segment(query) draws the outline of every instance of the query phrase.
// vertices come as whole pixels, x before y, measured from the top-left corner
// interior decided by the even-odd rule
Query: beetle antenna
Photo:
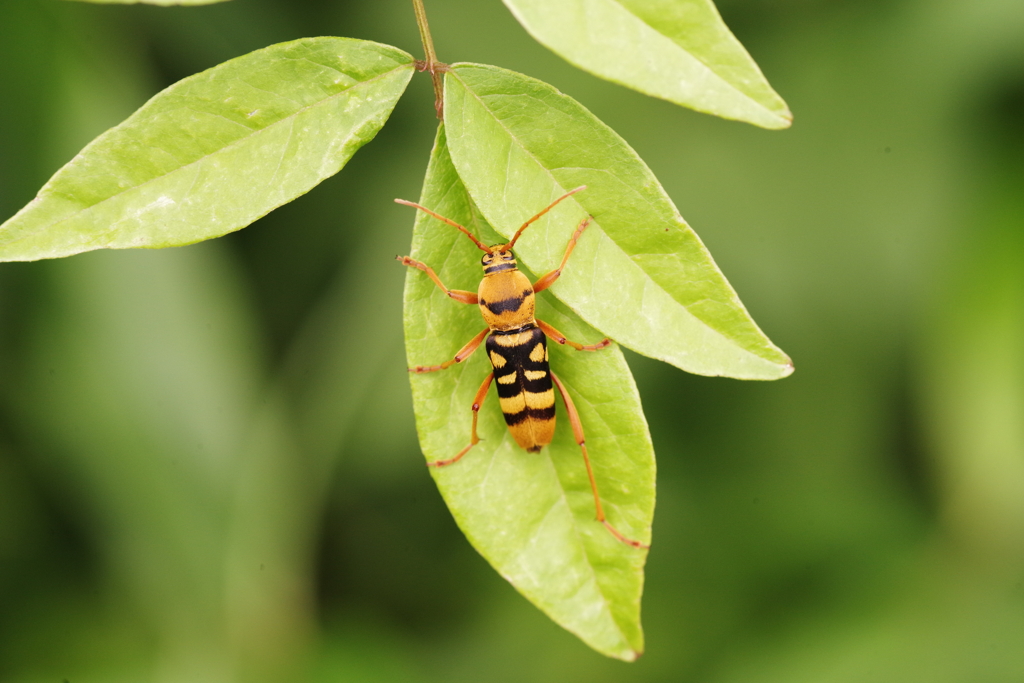
[[[463,233],[472,240],[477,247],[487,253],[490,253],[491,250],[477,239],[471,232],[461,225],[430,210],[416,203],[401,199],[395,199],[394,202],[404,205],[413,207],[423,211],[437,219],[442,221],[454,227]]]
[[[543,210],[524,223],[518,230],[507,246],[510,250],[526,228],[543,216],[564,199],[576,193],[586,189],[585,185],[573,189],[567,192],[555,200]]]

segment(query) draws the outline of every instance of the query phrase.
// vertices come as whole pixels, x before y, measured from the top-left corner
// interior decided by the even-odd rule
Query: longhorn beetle
[[[492,369],[479,388],[472,406],[473,419],[470,443],[452,458],[429,463],[433,468],[455,464],[479,441],[477,430],[478,414],[492,381],[496,380],[500,406],[509,430],[519,446],[534,454],[552,442],[555,426],[555,402],[552,382],[562,397],[576,441],[581,449],[595,503],[596,517],[617,540],[637,548],[648,548],[644,544],[626,537],[606,520],[585,442],[583,428],[572,400],[559,378],[550,370],[545,336],[579,351],[596,351],[611,345],[608,337],[596,344],[586,345],[569,340],[551,325],[534,317],[535,294],[551,286],[560,276],[580,237],[593,218],[589,216],[580,222],[570,239],[559,266],[532,284],[519,269],[512,249],[524,230],[564,199],[587,188],[581,186],[567,192],[521,226],[508,243],[485,246],[466,228],[416,203],[396,198],[397,203],[416,208],[458,229],[485,253],[481,260],[484,275],[477,292],[448,289],[429,266],[410,257],[396,257],[402,264],[423,271],[450,298],[461,303],[478,305],[487,327],[474,337],[451,359],[438,365],[410,367],[410,372],[427,373],[446,369],[467,359],[484,341]]]

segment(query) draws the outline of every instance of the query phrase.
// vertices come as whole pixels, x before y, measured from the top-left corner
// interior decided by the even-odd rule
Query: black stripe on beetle
[[[488,301],[480,300],[479,304],[489,309],[493,314],[498,315],[507,312],[513,312],[519,310],[527,296],[532,295],[532,291],[524,291],[519,297],[513,297],[497,301]]]
[[[516,270],[517,266],[515,262],[506,262],[504,263],[484,268],[484,273],[487,275],[510,270]]]

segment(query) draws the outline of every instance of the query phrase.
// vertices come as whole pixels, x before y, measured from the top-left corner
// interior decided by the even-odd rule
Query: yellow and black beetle
[[[409,257],[396,257],[402,264],[424,271],[437,286],[457,302],[478,305],[487,327],[466,344],[453,358],[438,365],[410,367],[410,372],[425,373],[443,370],[468,358],[486,338],[486,349],[493,369],[482,382],[472,406],[473,418],[470,444],[452,458],[431,462],[429,466],[442,467],[458,462],[478,441],[477,420],[479,411],[492,381],[496,381],[500,405],[507,425],[516,442],[528,452],[535,453],[552,442],[555,428],[555,386],[562,396],[575,438],[582,452],[594,498],[597,518],[619,541],[638,548],[647,548],[644,544],[626,537],[611,525],[606,519],[586,447],[582,425],[572,400],[559,379],[549,368],[546,337],[581,351],[596,351],[612,344],[607,338],[596,344],[586,345],[571,341],[550,325],[535,318],[535,294],[552,285],[560,276],[581,235],[590,223],[590,216],[580,222],[570,239],[559,267],[532,283],[518,268],[512,248],[527,227],[543,216],[561,201],[586,188],[581,186],[564,194],[522,225],[507,244],[484,245],[464,227],[416,203],[398,199],[398,203],[414,207],[458,229],[485,253],[481,260],[484,275],[477,292],[448,289],[430,267]]]

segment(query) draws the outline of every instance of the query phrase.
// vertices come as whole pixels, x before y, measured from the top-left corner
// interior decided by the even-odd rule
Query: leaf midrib
[[[338,92],[305,106],[270,124],[198,158],[172,170],[120,191],[95,203],[77,210],[73,213],[55,222],[42,225],[31,231],[23,234],[13,240],[2,243],[1,250],[35,236],[41,232],[71,220],[86,212],[94,209],[109,201],[119,198],[127,193],[144,187],[202,162],[206,159],[249,141],[284,122],[291,122],[296,117],[310,109],[320,106],[355,89],[391,75],[400,70],[413,67],[413,63],[406,63],[364,81],[360,81]],[[44,197],[45,186],[40,194],[21,211],[12,216],[11,220],[32,207],[39,200]],[[58,192],[52,192],[50,196],[58,195]],[[91,144],[78,155],[83,154]]]
[[[496,117],[479,95],[462,80],[454,68],[448,73],[459,80],[467,92],[477,99],[481,106],[508,135],[510,139],[550,177],[555,186],[564,191],[565,189],[554,177],[550,170],[540,162],[536,155],[526,148],[510,130],[503,121]],[[764,361],[779,366],[783,365],[747,348],[709,324],[690,310],[689,306],[677,301],[670,293],[650,276],[642,266],[636,264],[646,277],[648,281],[681,307],[690,315],[702,325],[732,345],[749,354]],[[605,236],[622,252],[626,253],[614,238],[609,235],[603,228],[600,223],[595,221],[596,225]],[[574,196],[568,199],[585,211]],[[568,302],[563,301],[571,310],[576,311]],[[552,294],[562,301],[552,288]],[[467,62],[467,66],[475,67]]]

